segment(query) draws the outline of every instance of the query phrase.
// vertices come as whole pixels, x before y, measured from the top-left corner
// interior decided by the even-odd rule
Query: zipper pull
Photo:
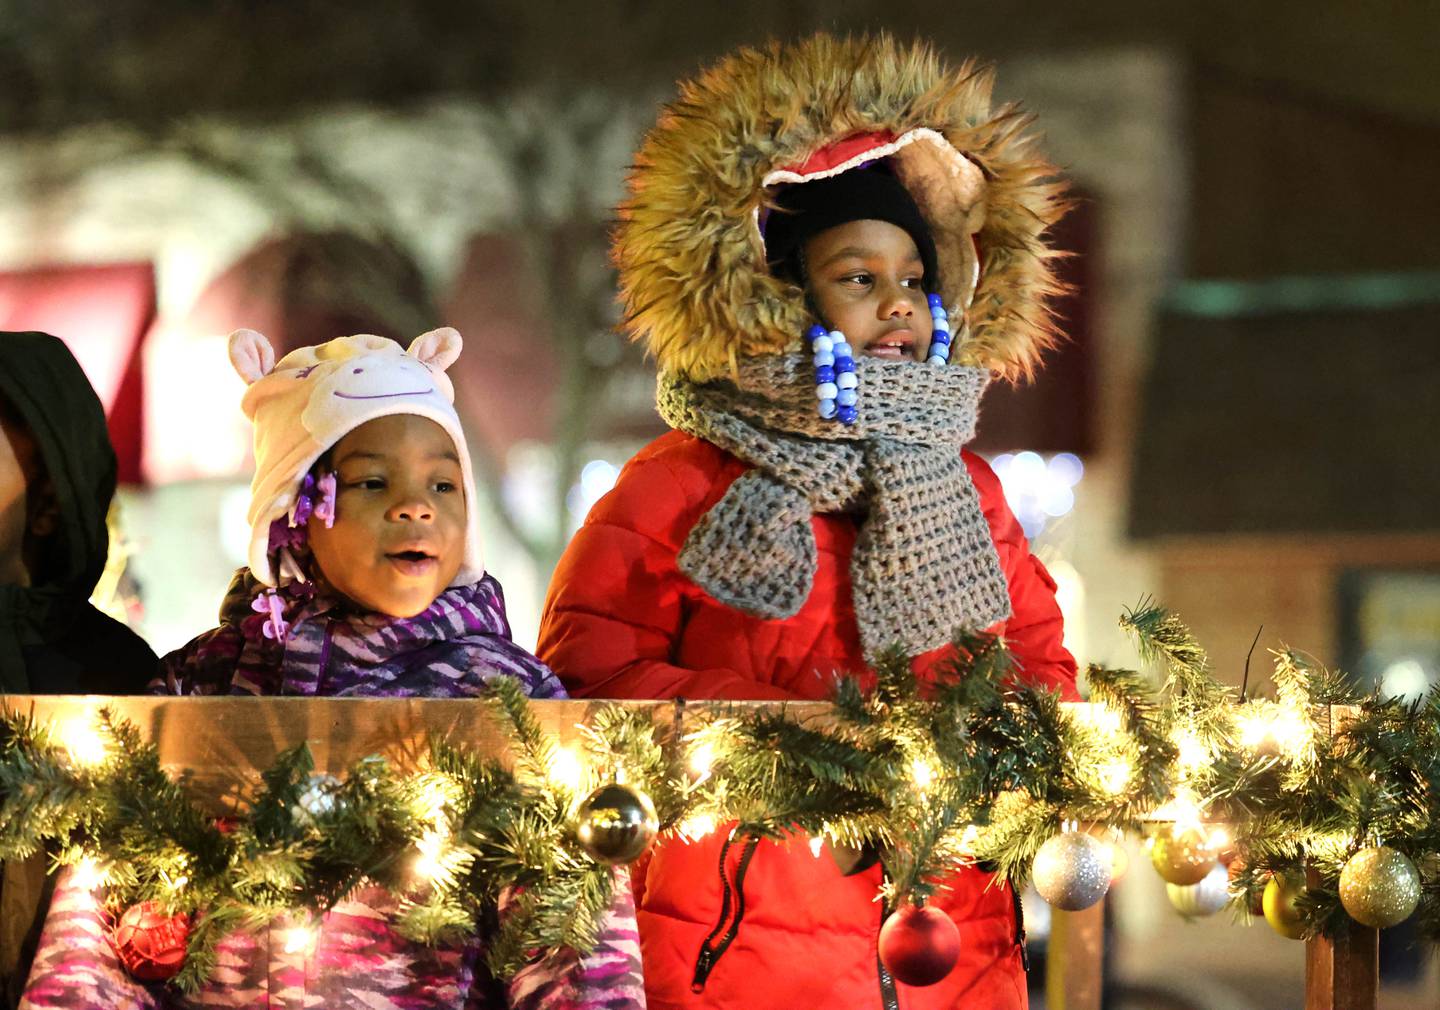
[[[697,959],[694,975],[691,986],[692,993],[699,994],[703,992],[710,972],[714,963],[714,953],[708,946],[703,946]]]

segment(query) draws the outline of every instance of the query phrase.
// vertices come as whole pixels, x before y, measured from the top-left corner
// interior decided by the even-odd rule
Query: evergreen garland
[[[97,860],[113,907],[149,900],[195,916],[179,987],[193,992],[213,969],[216,942],[232,929],[258,927],[282,914],[312,920],[367,880],[398,898],[397,931],[429,944],[486,929],[490,970],[508,976],[540,952],[593,949],[601,916],[612,897],[612,869],[589,858],[575,840],[571,813],[591,787],[620,780],[649,794],[665,832],[724,830],[776,840],[802,833],[878,853],[886,868],[886,902],[925,901],[963,864],[981,864],[1016,884],[1024,881],[1036,851],[1070,819],[1131,831],[1183,798],[1208,819],[1233,822],[1245,865],[1236,880],[1236,906],[1241,908],[1273,872],[1312,877],[1300,905],[1311,933],[1336,936],[1349,927],[1338,894],[1338,873],[1353,853],[1380,840],[1410,857],[1422,869],[1421,931],[1440,940],[1440,712],[1440,693],[1414,704],[1355,692],[1343,678],[1286,649],[1275,652],[1275,698],[1240,702],[1212,676],[1205,653],[1174,615],[1146,602],[1121,618],[1144,657],[1164,665],[1164,686],[1157,692],[1140,672],[1092,667],[1085,672],[1093,704],[1086,710],[1064,710],[1055,694],[1015,683],[1013,662],[1001,639],[962,634],[952,658],[923,686],[899,652],[882,656],[870,691],[851,678],[837,682],[833,710],[802,723],[785,707],[676,706],[672,720],[618,706],[599,707],[583,730],[589,777],[572,783],[556,778],[557,746],[514,681],[497,680],[492,699],[509,733],[511,765],[437,739],[417,768],[396,771],[380,758],[361,759],[339,781],[317,777],[304,745],[280,754],[247,799],[248,815],[229,825],[212,822],[160,767],[157,751],[128,723],[101,715],[107,757],[94,767],[75,763],[46,726],[15,712],[0,718],[0,859],[20,858],[46,847],[58,865]],[[1246,736],[1259,717],[1283,720],[1290,737],[1281,748]]]

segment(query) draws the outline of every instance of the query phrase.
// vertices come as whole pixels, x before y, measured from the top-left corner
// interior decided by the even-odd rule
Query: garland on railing
[[[1052,693],[1012,684],[1013,664],[1001,641],[984,635],[958,638],[957,655],[928,686],[917,686],[903,655],[884,656],[873,691],[841,679],[828,715],[802,722],[787,710],[715,706],[656,720],[650,711],[603,707],[584,729],[584,758],[556,746],[512,681],[499,680],[493,696],[509,732],[512,766],[438,739],[418,768],[397,771],[379,757],[360,760],[342,780],[317,775],[304,745],[281,754],[248,798],[248,816],[217,825],[190,801],[134,726],[101,713],[98,748],[58,739],[50,728],[13,712],[0,720],[0,860],[48,849],[57,864],[81,867],[116,909],[142,902],[194,917],[178,987],[193,991],[210,975],[218,939],[235,928],[255,928],[284,913],[316,918],[366,879],[399,899],[398,932],[427,944],[464,935],[502,904],[499,928],[486,953],[493,972],[511,974],[539,951],[593,948],[599,918],[611,899],[611,863],[631,861],[661,832],[695,837],[718,829],[774,839],[804,832],[819,858],[823,843],[877,851],[885,866],[884,898],[906,915],[925,903],[958,863],[978,863],[1017,883],[1033,873],[1041,894],[1063,909],[1098,901],[1110,883],[1110,838],[1155,824],[1151,856],[1182,912],[1213,913],[1228,896],[1242,910],[1264,896],[1266,918],[1286,935],[1340,935],[1354,918],[1384,926],[1418,908],[1422,935],[1440,938],[1440,694],[1414,704],[1363,694],[1287,650],[1276,653],[1275,700],[1240,699],[1212,678],[1204,652],[1174,616],[1146,604],[1121,619],[1146,658],[1162,662],[1167,676],[1158,692],[1141,673],[1092,667],[1086,673],[1092,705],[1067,711]],[[1228,893],[1217,859],[1234,856]],[[1330,705],[1354,706],[1332,724]]]

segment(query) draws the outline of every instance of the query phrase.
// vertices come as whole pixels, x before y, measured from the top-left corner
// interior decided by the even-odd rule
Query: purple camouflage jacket
[[[108,928],[97,901],[63,873],[48,913],[21,1007],[25,1010],[270,1010],[323,1007],[327,1010],[601,1010],[645,1010],[638,935],[628,873],[622,869],[614,875],[615,898],[602,923],[600,945],[589,956],[566,955],[533,964],[500,987],[483,973],[481,935],[461,945],[430,949],[404,940],[387,927],[395,901],[377,888],[361,888],[324,916],[315,949],[306,955],[287,952],[275,925],[257,934],[236,933],[222,941],[218,971],[202,992],[189,999],[163,987],[136,982],[124,972],[104,936]],[[564,698],[563,686],[542,662],[512,642],[500,585],[489,575],[474,585],[449,589],[422,613],[406,620],[355,612],[317,596],[292,603],[285,642],[278,643],[262,634],[265,617],[250,606],[262,587],[244,569],[233,579],[221,609],[222,624],[164,658],[163,676],[150,684],[154,693],[410,697],[466,697],[484,694],[486,682],[501,675],[521,679],[532,698]]]

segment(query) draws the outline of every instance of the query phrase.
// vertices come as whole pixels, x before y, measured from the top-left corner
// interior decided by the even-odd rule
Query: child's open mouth
[[[438,564],[438,558],[422,549],[410,549],[388,553],[386,557],[402,574],[413,577],[426,575],[433,571]]]
[[[909,329],[891,331],[864,346],[863,354],[867,356],[895,360],[905,360],[911,358],[914,345],[914,336]]]

